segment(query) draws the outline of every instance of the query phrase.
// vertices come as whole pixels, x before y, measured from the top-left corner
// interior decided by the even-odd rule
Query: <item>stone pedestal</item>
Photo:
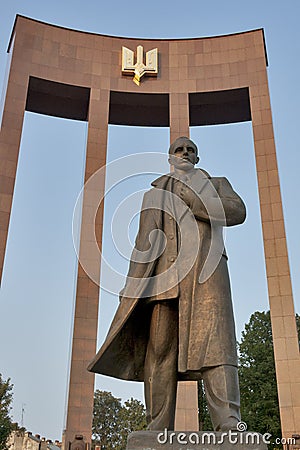
[[[269,434],[264,435],[254,432],[247,432],[229,431],[228,433],[216,432],[194,432],[168,431],[166,430],[162,432],[158,431],[142,431],[134,432],[129,435],[126,450],[185,450],[245,450],[267,450],[267,444],[271,437]]]

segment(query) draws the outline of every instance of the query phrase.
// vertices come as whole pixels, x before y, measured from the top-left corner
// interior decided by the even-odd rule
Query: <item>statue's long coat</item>
[[[163,176],[151,184],[155,187],[145,194],[141,213],[139,230],[136,240],[125,287],[120,295],[120,303],[105,341],[88,368],[90,371],[128,380],[143,381],[144,363],[147,346],[152,301],[166,300],[172,302],[179,298],[179,334],[178,379],[196,379],[203,368],[224,364],[237,365],[236,342],[229,280],[227,266],[227,258],[224,247],[222,233],[223,226],[237,225],[245,220],[245,207],[241,199],[234,191],[226,178],[210,178],[206,172],[196,168],[191,181],[192,189],[188,189],[171,174]],[[182,254],[178,257],[180,245],[184,247]],[[160,230],[165,234],[166,242],[161,238]]]

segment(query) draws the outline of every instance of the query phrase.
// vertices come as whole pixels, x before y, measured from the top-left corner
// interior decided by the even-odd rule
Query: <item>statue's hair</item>
[[[196,144],[189,138],[185,136],[182,136],[178,138],[170,145],[169,150],[169,154],[174,154],[174,152],[178,145],[178,141],[183,140],[183,139],[192,142],[193,145],[196,149],[197,155],[198,153],[198,149]]]

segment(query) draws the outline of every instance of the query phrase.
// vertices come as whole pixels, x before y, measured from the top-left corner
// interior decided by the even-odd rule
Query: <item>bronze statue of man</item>
[[[144,381],[148,429],[153,430],[174,429],[177,385],[178,380],[203,380],[212,423],[216,431],[227,431],[235,428],[240,419],[240,410],[235,331],[226,253],[223,241],[223,227],[241,224],[247,215],[244,204],[225,177],[211,177],[205,170],[193,167],[199,162],[197,146],[187,137],[180,137],[171,144],[169,151],[169,161],[174,170],[152,182],[153,188],[145,193],[141,211],[139,229],[131,259],[125,287],[120,294],[120,303],[105,341],[89,367],[90,371],[127,380]]]

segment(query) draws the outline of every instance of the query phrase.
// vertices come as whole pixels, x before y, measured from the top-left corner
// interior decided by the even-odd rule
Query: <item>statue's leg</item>
[[[236,429],[237,424],[240,420],[240,398],[237,367],[228,365],[222,365],[203,370],[203,378],[207,402],[213,426],[216,431],[227,431],[230,429]]]
[[[175,410],[176,404],[177,380],[178,340],[178,304],[177,300],[173,299],[168,301],[158,302],[154,304],[151,318],[149,339],[145,361],[144,382],[148,429],[155,430],[174,429]]]

